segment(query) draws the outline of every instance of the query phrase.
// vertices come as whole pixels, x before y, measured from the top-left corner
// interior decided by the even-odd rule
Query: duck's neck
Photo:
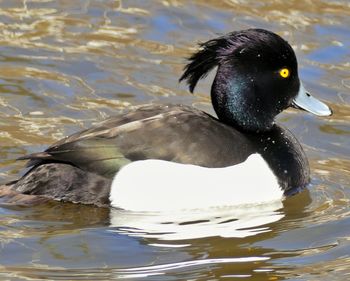
[[[266,102],[263,97],[256,92],[258,90],[254,82],[254,77],[242,77],[242,75],[234,75],[238,71],[229,67],[220,67],[212,84],[211,95],[213,106],[218,117],[221,121],[242,130],[252,132],[258,132],[267,131],[271,129],[274,123],[274,118],[275,114],[271,114],[265,110]]]

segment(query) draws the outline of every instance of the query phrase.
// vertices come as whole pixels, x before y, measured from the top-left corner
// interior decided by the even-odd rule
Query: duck
[[[112,117],[92,127],[63,138],[43,151],[23,156],[18,160],[27,160],[28,169],[24,175],[16,180],[1,186],[0,195],[23,200],[23,197],[51,200],[142,211],[189,209],[245,204],[252,204],[285,198],[301,191],[310,184],[310,169],[306,155],[301,145],[291,132],[275,121],[276,116],[290,106],[323,117],[332,115],[331,108],[307,92],[299,78],[297,58],[293,49],[288,42],[275,33],[264,29],[252,28],[239,31],[234,31],[199,44],[199,49],[190,56],[179,81],[188,83],[189,91],[193,93],[198,82],[216,67],[216,74],[211,87],[211,100],[216,116],[190,106],[173,104],[161,105],[144,105],[119,116]]]

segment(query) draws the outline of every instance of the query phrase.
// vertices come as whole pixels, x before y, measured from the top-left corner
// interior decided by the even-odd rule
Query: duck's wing
[[[231,165],[242,162],[252,153],[252,149],[243,134],[221,123],[216,119],[201,111],[185,106],[145,106],[119,117],[112,118],[87,130],[74,134],[54,144],[45,151],[22,157],[21,159],[29,159],[29,165],[34,166],[51,162],[67,163],[86,171],[110,178],[123,166],[132,161],[147,159],[159,159],[211,167],[217,167]]]

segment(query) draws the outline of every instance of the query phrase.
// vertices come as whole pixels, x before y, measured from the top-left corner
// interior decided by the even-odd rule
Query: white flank
[[[209,168],[160,160],[145,160],[133,162],[123,167],[115,177],[112,183],[110,196],[111,206],[132,211],[148,211],[153,212],[161,211],[184,210],[210,208],[249,204],[256,204],[283,199],[283,192],[279,186],[276,177],[262,157],[258,154],[253,154],[243,163],[229,167],[219,168]]]

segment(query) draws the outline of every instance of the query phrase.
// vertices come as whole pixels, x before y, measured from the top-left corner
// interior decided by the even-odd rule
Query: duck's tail
[[[15,206],[22,205],[31,206],[43,203],[49,200],[50,199],[42,196],[23,194],[17,191],[13,188],[14,184],[14,182],[10,182],[10,183],[3,185],[0,186],[0,206],[3,205],[17,205]]]

